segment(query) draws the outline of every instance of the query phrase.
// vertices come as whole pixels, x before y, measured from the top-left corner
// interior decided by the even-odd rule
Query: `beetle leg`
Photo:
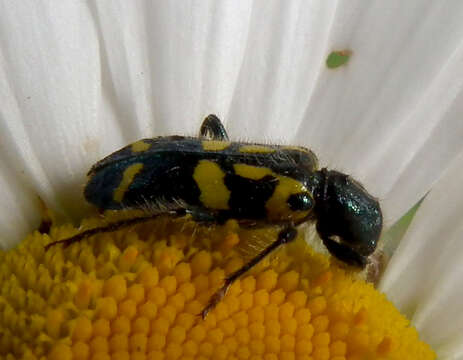
[[[241,276],[248,271],[281,245],[288,243],[295,239],[298,230],[292,225],[286,225],[279,233],[277,239],[251,260],[236,271],[227,276],[222,287],[211,297],[207,306],[202,310],[201,315],[204,320],[208,313],[215,308],[218,303],[223,299],[231,285]]]
[[[213,114],[209,114],[204,120],[202,124],[200,129],[200,133],[199,137],[210,140],[229,141],[228,135],[222,123],[218,117]]]
[[[368,261],[368,257],[357,252],[357,251],[345,244],[339,243],[333,240],[327,236],[322,236],[322,240],[324,244],[331,254],[340,260],[348,264],[356,266],[363,268],[365,267]]]

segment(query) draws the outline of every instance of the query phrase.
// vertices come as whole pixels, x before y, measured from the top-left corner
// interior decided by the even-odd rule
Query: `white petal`
[[[98,29],[102,36],[104,49],[102,58],[105,71],[109,81],[105,84],[120,118],[127,140],[132,141],[143,136],[179,133],[196,134],[201,120],[210,113],[216,113],[224,117],[229,107],[244,52],[252,3],[248,1],[199,1],[165,2],[161,3],[116,1],[114,2],[97,2],[95,13]],[[140,125],[133,129],[135,123]]]
[[[463,355],[463,276],[463,242],[461,238],[463,231],[463,193],[460,188],[463,181],[463,151],[449,169],[427,196],[418,210],[410,227],[391,260],[380,284],[381,288],[403,313],[409,316],[420,332],[420,336],[434,347],[442,358],[456,359],[457,354]]]
[[[82,2],[64,1],[59,3],[9,2],[0,4],[0,20],[3,75],[0,79],[8,103],[20,110],[12,114],[2,109],[3,128],[10,129],[5,142],[21,138],[21,152],[37,154],[35,164],[27,164],[23,155],[14,164],[10,182],[26,167],[26,182],[54,208],[75,214],[83,200],[80,193],[85,171],[92,162],[135,138],[172,133],[195,134],[203,116],[214,112],[225,118],[233,138],[262,139],[294,141],[314,148],[320,155],[322,164],[351,173],[383,200],[387,223],[391,223],[427,191],[438,176],[461,149],[463,128],[459,121],[462,76],[461,51],[463,3],[456,1],[441,2],[417,1],[362,2],[250,1],[125,2]],[[328,70],[324,62],[329,51],[349,48],[354,53],[348,65],[336,70]],[[18,214],[14,218],[26,217],[32,222],[30,215]]]
[[[327,43],[336,9],[333,2],[303,1],[282,2],[278,1],[256,1],[254,5],[250,21],[249,30],[243,62],[229,115],[230,131],[234,138],[258,141],[292,139],[296,133],[320,72],[324,70],[324,62],[327,55]],[[313,137],[307,132],[302,138],[302,144],[311,146]]]
[[[2,209],[6,214],[0,220],[0,231],[6,236],[18,237],[22,231],[24,222],[37,224],[38,205],[34,208],[31,204],[37,204],[36,196],[40,195],[57,212],[63,209],[68,213],[82,213],[82,203],[81,186],[84,182],[84,170],[95,158],[92,153],[100,146],[100,140],[93,137],[95,130],[106,125],[98,113],[101,101],[97,95],[100,90],[100,66],[95,32],[88,9],[83,2],[64,1],[55,3],[45,2],[1,2],[0,7],[0,74],[1,106],[0,110],[1,126],[1,145],[9,149],[0,154],[1,161],[6,172],[2,174],[3,181],[10,185],[2,190]],[[113,130],[106,130],[109,136],[113,135]],[[17,230],[14,236],[12,232],[16,226]],[[29,197],[27,201],[17,201]]]
[[[424,195],[439,175],[462,148],[463,125],[458,114],[461,110],[463,77],[463,27],[461,21],[463,6],[461,2],[403,1],[369,2],[367,6],[364,1],[341,2],[336,12],[327,48],[333,50],[349,49],[354,52],[348,66],[332,71],[326,70],[320,73],[297,136],[298,140],[311,144],[318,152],[324,164],[349,172],[364,182],[367,188],[382,200],[387,224],[391,224]]]

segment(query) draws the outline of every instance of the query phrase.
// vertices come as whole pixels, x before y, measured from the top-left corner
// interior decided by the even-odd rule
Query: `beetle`
[[[383,219],[379,202],[358,182],[346,174],[325,168],[319,169],[316,155],[307,148],[301,147],[231,142],[221,121],[214,115],[210,115],[202,122],[199,137],[171,136],[140,140],[115,152],[93,165],[88,174],[89,179],[84,191],[85,199],[102,210],[143,209],[149,208],[153,212],[146,216],[123,220],[85,231],[72,237],[50,243],[46,247],[61,244],[67,245],[98,233],[114,231],[120,228],[150,220],[159,215],[178,217],[189,215],[198,223],[222,224],[229,219],[235,219],[244,224],[281,226],[277,239],[241,268],[225,278],[223,287],[217,291],[201,314],[204,318],[225,295],[232,283],[278,247],[295,239],[298,225],[311,221],[315,221],[317,231],[323,243],[332,255],[345,263],[363,268],[376,247],[382,229]]]

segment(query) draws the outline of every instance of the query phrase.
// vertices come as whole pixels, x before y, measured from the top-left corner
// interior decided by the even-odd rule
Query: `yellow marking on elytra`
[[[233,165],[235,173],[235,174],[242,177],[255,180],[258,180],[268,175],[274,175],[270,168],[262,167],[258,167],[245,164],[235,164]]]
[[[288,150],[293,150],[302,152],[306,153],[310,153],[312,152],[308,149],[304,147],[300,146],[290,146],[284,145],[286,146],[281,146],[281,149]]]
[[[142,152],[148,150],[151,146],[151,144],[147,143],[143,140],[139,140],[131,145],[131,151],[136,153],[138,152]]]
[[[203,150],[208,151],[220,151],[224,150],[229,147],[231,143],[230,141],[210,140],[203,140],[202,143]]]
[[[134,177],[143,169],[144,164],[140,163],[136,163],[129,166],[124,170],[122,179],[119,185],[114,191],[113,196],[113,200],[117,202],[121,202],[126,192],[133,181]]]
[[[245,153],[271,153],[276,151],[275,148],[267,147],[269,146],[259,145],[244,145],[239,148],[239,149],[240,152]]]
[[[271,169],[264,167],[258,167],[245,164],[234,164],[234,170],[236,175],[253,180],[259,180],[269,175],[275,177],[278,181],[273,194],[266,202],[266,208],[269,219],[274,221],[285,220],[297,221],[306,217],[310,211],[295,211],[290,209],[287,201],[290,195],[308,191],[306,187],[300,182],[292,178],[276,174]]]
[[[291,220],[296,222],[303,219],[309,214],[310,210],[306,211],[295,211],[290,209],[287,201],[290,195],[305,192],[309,193],[306,187],[300,182],[294,179],[285,176],[277,175],[278,183],[272,195],[266,203],[266,209],[269,220]]]
[[[197,184],[200,190],[200,200],[204,206],[211,209],[224,210],[229,209],[228,203],[231,192],[226,186],[224,182],[225,173],[224,172],[217,163],[206,160],[200,160],[193,173],[193,178]]]

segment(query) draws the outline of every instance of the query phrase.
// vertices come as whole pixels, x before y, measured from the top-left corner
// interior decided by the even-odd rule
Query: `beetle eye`
[[[290,209],[294,211],[305,211],[309,210],[314,207],[314,202],[312,198],[309,193],[305,192],[301,192],[303,193],[299,193],[290,195],[287,201],[288,204]]]

